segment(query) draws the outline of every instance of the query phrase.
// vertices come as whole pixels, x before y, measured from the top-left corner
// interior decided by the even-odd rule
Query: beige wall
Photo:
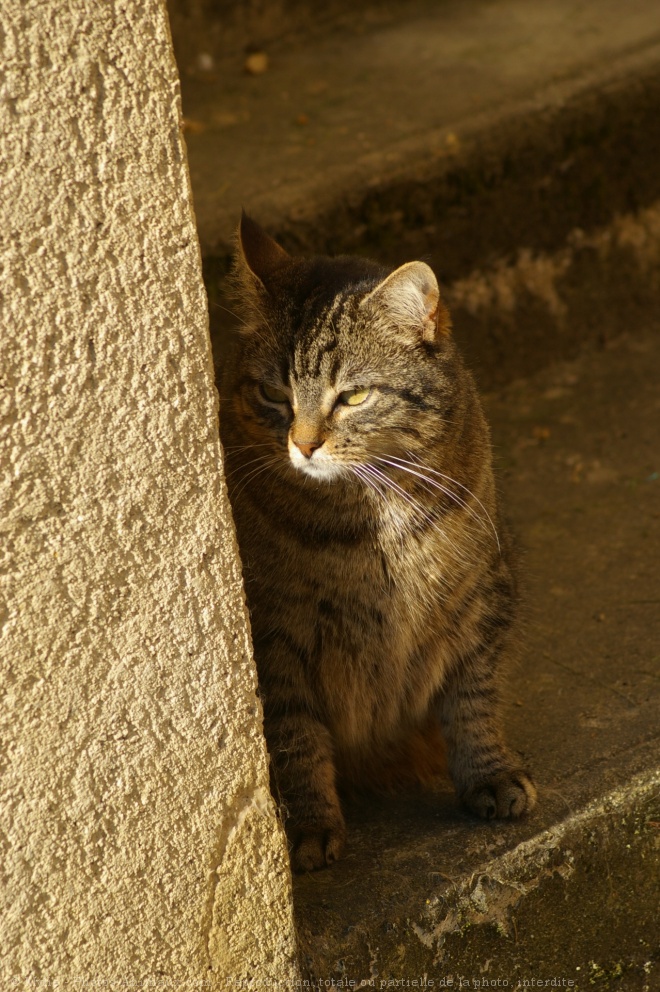
[[[222,475],[205,299],[179,117],[178,85],[163,3],[151,0],[2,0],[0,58],[7,75],[0,93],[0,289],[4,298],[0,342],[0,614],[2,777],[0,875],[0,985],[3,989],[171,980],[178,988],[227,987],[227,978],[295,979],[289,875],[284,842],[268,791],[266,758],[236,552]]]

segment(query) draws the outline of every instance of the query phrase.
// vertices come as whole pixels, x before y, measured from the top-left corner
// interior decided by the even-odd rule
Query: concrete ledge
[[[299,931],[309,976],[321,986],[392,988],[417,981],[418,987],[519,988],[534,977],[541,987],[559,978],[554,987],[648,989],[658,967],[655,910],[657,877],[660,750],[654,754],[657,771],[641,774],[629,784],[585,805],[549,827],[494,854],[503,844],[494,831],[468,831],[446,812],[437,817],[436,857],[421,842],[420,832],[401,846],[398,863],[359,873],[349,891],[340,883],[317,881],[314,904],[309,897],[310,882],[298,885]],[[454,860],[448,850],[467,841],[471,850]],[[402,827],[394,807],[390,846]]]
[[[452,312],[456,335],[469,362],[484,389],[503,385],[513,377],[531,375],[548,363],[576,357],[586,346],[603,346],[622,332],[646,327],[649,315],[655,311],[660,290],[660,201],[634,214],[619,214],[608,226],[586,230],[580,226],[571,230],[564,245],[553,252],[523,247],[447,285],[444,295]]]

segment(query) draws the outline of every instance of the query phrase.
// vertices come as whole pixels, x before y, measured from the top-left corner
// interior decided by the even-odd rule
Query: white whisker
[[[264,472],[278,465],[281,459],[274,455],[263,455],[239,467],[236,471],[243,469],[256,462],[261,463],[244,477],[239,479],[240,487],[229,493],[232,499],[237,500],[240,495],[249,483],[253,483],[254,479]]]
[[[481,500],[466,486],[449,476],[418,462],[398,458],[390,455],[390,459],[377,458],[378,460],[420,478],[444,493],[458,505],[467,510],[486,530],[491,529],[498,547],[498,552],[502,549],[497,531],[491,516]],[[481,509],[488,523],[487,525],[481,517],[468,502],[452,491],[426,475],[414,469],[422,469],[460,488],[473,498]]]
[[[367,464],[363,467],[373,476],[375,476],[381,480],[385,486],[398,494],[421,516],[430,524],[435,525],[435,520],[429,515],[426,512],[419,502],[383,472],[372,464]]]
[[[252,443],[244,445],[236,446],[224,446],[224,452],[234,452],[243,451],[249,449],[264,447],[272,447],[272,442],[263,442],[261,443]]]
[[[376,473],[380,481],[393,492],[403,498],[407,503],[413,507],[414,511],[426,521],[435,531],[441,535],[447,546],[451,549],[457,560],[466,565],[471,564],[465,553],[465,549],[451,539],[446,530],[441,527],[437,519],[427,513],[421,504],[386,474],[372,465],[363,466],[372,473]]]
[[[227,480],[234,476],[237,472],[241,472],[249,466],[262,461],[269,456],[263,453],[253,458],[236,466],[226,473]],[[271,456],[275,459],[275,454]]]
[[[362,470],[362,466],[359,464],[355,464],[351,463],[349,467],[353,473],[358,478],[370,489],[384,499],[384,494],[369,476]]]

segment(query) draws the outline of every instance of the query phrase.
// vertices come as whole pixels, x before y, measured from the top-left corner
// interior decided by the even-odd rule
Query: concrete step
[[[222,287],[241,205],[249,209],[290,251],[368,254],[395,265],[421,255],[433,265],[446,290],[466,354],[487,386],[535,370],[539,362],[574,355],[580,344],[618,334],[622,321],[638,321],[655,302],[658,281],[647,279],[660,236],[655,204],[660,198],[660,127],[660,20],[656,0],[630,0],[624,18],[615,0],[556,0],[552,5],[503,0],[466,5],[450,1],[441,5],[419,4],[367,30],[363,15],[352,33],[348,26],[290,47],[274,45],[268,71],[254,78],[243,73],[243,51],[218,56],[212,72],[182,65],[182,87],[192,185],[215,332],[224,326]]]
[[[243,73],[243,49],[217,45],[212,67],[179,38],[189,158],[218,363],[230,318],[223,292],[233,230],[243,205],[291,250],[365,253],[395,264],[422,256],[435,266],[453,314],[456,335],[485,392],[507,506],[527,553],[529,601],[525,652],[511,682],[509,721],[511,743],[527,754],[541,789],[538,811],[515,826],[478,823],[458,807],[451,792],[386,800],[364,797],[347,807],[351,841],[346,859],[329,871],[295,880],[294,895],[303,964],[317,987],[370,983],[375,987],[504,987],[660,990],[660,802],[660,647],[660,345],[657,302],[660,289],[660,16],[656,0],[529,3],[519,0],[378,5],[290,44],[271,31],[268,72],[254,78]]]
[[[447,281],[467,273],[490,257],[527,244],[548,250],[563,242],[571,228],[607,224],[613,215],[646,205],[660,195],[657,165],[660,137],[655,122],[660,54],[660,17],[655,0],[629,0],[622,17],[621,5],[611,0],[556,0],[551,4],[530,4],[522,0],[469,3],[443,2],[395,5],[392,22],[366,27],[363,19],[291,46],[273,44],[268,71],[257,77],[243,72],[243,51],[218,56],[210,72],[189,64],[181,65],[186,134],[199,229],[204,255],[226,253],[241,204],[291,246],[315,250],[385,251],[394,259],[423,243],[434,253]]]

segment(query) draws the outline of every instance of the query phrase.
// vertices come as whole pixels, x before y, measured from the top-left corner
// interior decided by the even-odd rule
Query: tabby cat
[[[536,793],[530,775],[504,743],[498,719],[502,660],[516,612],[516,584],[509,541],[500,521],[492,470],[489,432],[471,377],[458,356],[435,276],[425,262],[410,262],[391,272],[370,261],[345,257],[293,258],[244,213],[239,229],[235,266],[236,293],[243,321],[234,355],[223,372],[221,425],[229,488],[239,540],[275,788],[284,809],[295,870],[316,870],[339,858],[346,838],[338,788],[342,783],[368,786],[390,779],[408,765],[409,778],[425,778],[410,740],[434,742],[441,729],[449,771],[462,802],[481,817],[518,817],[533,807]]]

